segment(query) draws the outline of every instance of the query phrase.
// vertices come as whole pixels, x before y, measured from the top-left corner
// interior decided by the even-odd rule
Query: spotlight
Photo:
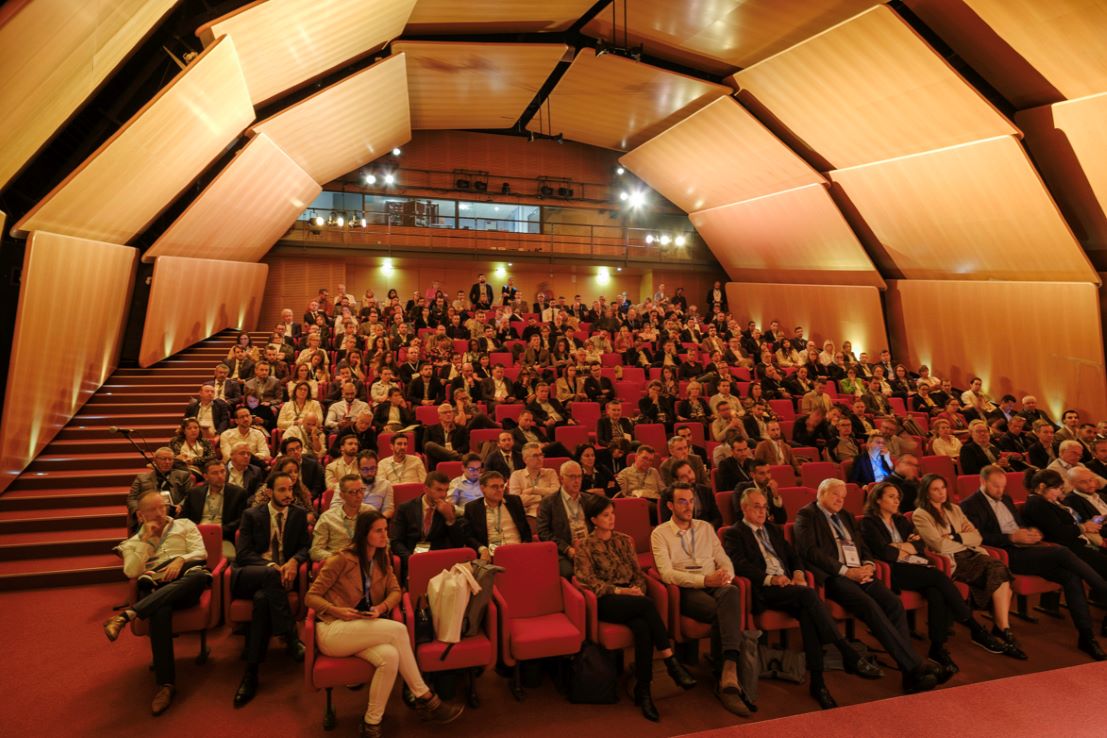
[[[486,192],[488,187],[487,183],[486,181],[478,180],[473,183],[473,187],[475,191],[482,192]]]
[[[685,246],[687,242],[686,237],[682,234],[675,236],[674,242],[676,246],[681,247]]]
[[[396,157],[400,156],[402,152],[400,148],[398,147],[392,149],[391,154]]]
[[[394,271],[393,263],[391,258],[386,258],[382,260],[381,271],[385,276],[390,276]]]
[[[573,190],[568,187],[558,187],[558,193],[559,197],[566,198],[571,198],[573,195]]]
[[[504,266],[500,265],[495,270],[495,276],[498,278],[503,278],[506,274],[506,270]]]
[[[647,234],[645,238],[645,243],[649,245],[653,243],[655,239],[653,235],[654,234]]]
[[[466,203],[460,203],[459,205],[459,209],[463,211],[468,210],[470,206]]]
[[[460,178],[455,180],[455,188],[458,189],[465,190],[469,189],[471,185],[471,181],[467,179]]]
[[[311,218],[311,222],[316,226],[323,226],[325,222],[323,217],[317,214]]]
[[[540,187],[539,191],[541,196],[545,197],[549,197],[553,195],[554,189],[548,185],[544,184]]]
[[[619,199],[624,202],[628,200],[630,196],[628,192],[624,191],[619,194]]]
[[[633,208],[640,208],[646,204],[646,195],[644,191],[640,190],[635,190],[628,195],[628,204]]]
[[[389,173],[384,175],[384,183],[387,185],[395,185],[396,178],[394,174]]]
[[[618,267],[617,270],[617,272],[621,272],[622,271],[622,267]]]
[[[671,237],[667,234],[662,234],[659,238],[661,245],[669,245],[671,242]]]
[[[610,268],[605,266],[598,267],[598,271],[596,278],[597,283],[601,285],[605,285],[609,283],[611,278]]]
[[[508,182],[504,182],[501,186],[501,194],[507,195],[511,193],[511,187]]]
[[[377,178],[375,174],[370,173],[365,175],[364,179],[365,183],[369,185],[373,185],[377,183]]]
[[[625,174],[625,168],[621,166],[620,166],[615,169],[617,175],[621,176]]]

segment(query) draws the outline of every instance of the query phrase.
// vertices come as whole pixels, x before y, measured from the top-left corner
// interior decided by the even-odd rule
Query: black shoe
[[[903,691],[907,694],[932,690],[937,684],[937,678],[934,672],[924,664],[910,672],[905,673],[903,677]]]
[[[824,683],[819,685],[812,685],[810,692],[811,695],[819,705],[820,709],[827,710],[837,708],[839,706]]]
[[[1011,629],[1009,628],[1003,629],[993,626],[991,633],[992,635],[1006,644],[1015,646],[1019,645]]]
[[[1028,656],[1021,649],[1018,645],[1006,643],[1004,645],[1003,655],[1018,660],[1027,660]]]
[[[645,685],[638,685],[635,687],[634,698],[635,703],[639,706],[643,716],[647,719],[653,722],[659,722],[660,716],[654,703],[650,691],[649,684]]]
[[[234,707],[237,708],[244,706],[252,700],[256,694],[258,683],[257,673],[252,671],[247,671],[243,677],[238,687],[234,697]]]
[[[1092,634],[1079,637],[1078,648],[1096,661],[1102,661],[1107,660],[1107,656],[1102,649]]]
[[[697,681],[677,659],[674,655],[664,660],[665,668],[675,684],[685,690],[689,690],[696,686]]]
[[[1007,644],[999,640],[982,628],[972,633],[971,638],[972,642],[990,653],[997,654],[1003,654],[1007,648]]]
[[[884,674],[883,670],[878,667],[870,661],[860,657],[856,662],[844,664],[844,670],[846,673],[853,674],[865,679],[873,680],[882,678]]]
[[[959,668],[947,650],[941,648],[931,651],[930,658],[940,667],[936,674],[937,684],[943,684],[959,672]]]
[[[297,636],[293,635],[287,637],[286,644],[286,651],[289,657],[298,662],[303,662],[305,657],[305,648],[302,642]]]

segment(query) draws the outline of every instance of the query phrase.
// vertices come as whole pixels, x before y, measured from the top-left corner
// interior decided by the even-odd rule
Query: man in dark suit
[[[214,397],[227,403],[228,408],[233,408],[242,401],[242,384],[235,380],[229,379],[230,370],[226,363],[218,363],[214,370],[214,376],[210,383],[214,390]]]
[[[1056,458],[1056,453],[1054,443],[1054,427],[1044,420],[1038,420],[1032,424],[1034,440],[1028,451],[1028,459],[1030,464],[1040,469],[1048,467]]]
[[[622,417],[622,403],[618,400],[609,400],[604,407],[605,415],[598,419],[596,429],[597,444],[602,447],[607,447],[610,443],[612,438],[620,438],[625,440],[629,443],[634,444],[633,425],[629,419]]]
[[[291,476],[279,472],[270,479],[272,495],[269,503],[248,509],[242,516],[231,583],[234,598],[252,600],[253,610],[247,638],[246,651],[247,670],[234,696],[235,707],[244,706],[255,696],[258,684],[258,668],[265,657],[271,635],[276,634],[284,639],[288,654],[297,661],[303,661],[304,648],[298,637],[288,595],[289,590],[296,584],[301,565],[307,561],[311,542],[305,510],[291,505],[294,497]]]
[[[898,597],[884,586],[875,576],[875,559],[858,533],[852,515],[840,514],[846,497],[846,482],[829,477],[820,484],[816,500],[797,511],[794,538],[798,552],[819,585],[825,587],[826,596],[863,621],[903,671],[903,687],[906,692],[927,691],[937,684],[936,674],[912,648],[904,609]]]
[[[415,414],[407,405],[402,392],[399,388],[391,388],[388,393],[387,401],[379,404],[373,412],[373,426],[380,432],[396,431],[416,424]]]
[[[482,381],[481,386],[481,395],[487,406],[489,414],[493,413],[496,405],[500,403],[516,403],[516,389],[513,382],[504,376],[504,367],[500,364],[496,364],[492,370],[492,376]]]
[[[407,562],[412,554],[430,550],[457,548],[465,546],[464,524],[457,516],[455,508],[447,499],[449,479],[443,472],[433,471],[428,473],[424,482],[424,494],[397,507],[391,526],[390,535],[392,552],[401,558],[401,581],[406,581]]]
[[[550,396],[550,385],[545,382],[539,382],[535,388],[535,399],[526,406],[533,416],[537,424],[547,429],[551,436],[555,427],[573,424],[568,412],[559,400]]]
[[[1090,528],[1087,524],[1099,517],[1107,518],[1107,501],[1099,487],[1099,481],[1090,469],[1081,467],[1075,467],[1065,472],[1068,483],[1072,488],[1070,494],[1065,497],[1064,503],[1076,513],[1077,521],[1083,526]],[[1102,541],[1103,533],[1101,529],[1094,531]],[[1089,535],[1089,539],[1093,544],[1096,538]]]
[[[230,378],[235,379],[243,384],[254,376],[254,363],[246,354],[241,346],[237,345],[232,348],[232,357],[227,363]]]
[[[140,523],[135,516],[139,499],[149,491],[159,491],[166,501],[170,516],[179,516],[179,512],[193,484],[193,477],[191,473],[182,469],[174,469],[174,452],[168,447],[160,447],[153,454],[153,469],[138,474],[133,481],[127,498],[128,516],[128,530],[131,535],[138,530]]]
[[[895,467],[893,473],[887,476],[884,481],[893,484],[900,493],[900,511],[904,513],[915,510],[917,504],[919,481],[919,460],[914,454],[902,454],[895,462]]]
[[[233,560],[235,556],[235,537],[240,525],[242,515],[246,508],[247,500],[246,491],[240,487],[226,484],[227,474],[226,469],[222,462],[214,459],[206,463],[204,471],[205,484],[191,489],[182,509],[182,516],[197,524],[220,524],[222,528],[223,546],[224,555],[229,559]]]
[[[518,495],[505,495],[506,481],[501,473],[494,471],[485,471],[480,478],[480,486],[483,497],[471,501],[464,506],[466,545],[477,551],[482,558],[488,559],[498,545],[532,542],[532,533],[521,499]]]
[[[1080,481],[1097,497],[1096,482],[1088,470],[1082,467],[1075,467],[1061,474],[1063,483],[1054,485],[1046,481],[1047,488],[1029,496],[1022,510],[1022,518],[1028,525],[1041,531],[1044,540],[1069,549],[1079,558],[1090,566],[1102,577],[1107,577],[1107,553],[1100,544],[1102,525],[1093,520],[1099,513],[1087,519],[1072,515],[1076,508],[1062,503],[1060,498],[1065,484],[1071,484],[1075,491],[1067,497],[1076,498],[1074,482]],[[1099,597],[1103,598],[1104,593],[1098,593]]]
[[[199,396],[191,400],[186,408],[182,417],[187,418],[196,418],[200,423],[201,427],[210,435],[218,435],[229,428],[231,424],[230,412],[225,401],[215,399],[215,388],[210,384],[205,384],[200,387]]]
[[[504,430],[498,434],[496,448],[489,453],[484,461],[485,470],[499,472],[505,479],[509,479],[511,474],[515,471],[523,468],[524,464],[521,453],[515,446],[515,439],[512,432]]]
[[[997,466],[989,465],[980,470],[982,487],[961,502],[961,509],[981,534],[984,545],[1003,549],[1008,553],[1009,567],[1013,573],[1039,576],[1062,585],[1069,611],[1078,632],[1078,648],[1097,661],[1107,657],[1096,640],[1084,586],[1085,581],[1099,597],[1107,597],[1107,581],[1066,547],[1042,544],[1044,538],[1038,529],[1023,527],[1022,519],[1011,498],[1005,491],[1007,481],[1005,472]],[[995,634],[1012,641],[1013,637],[1009,630]]]
[[[552,457],[569,457],[573,455],[562,443],[550,440],[552,434],[545,428],[535,424],[533,413],[529,410],[524,410],[519,414],[517,425],[512,431],[516,447],[521,449],[528,443],[539,443],[542,447],[544,455]]]
[[[697,482],[697,474],[692,464],[687,460],[677,460],[671,466],[672,484],[681,483],[689,485],[694,490],[693,505],[693,518],[706,521],[711,524],[714,529],[722,526],[723,520],[721,513],[715,501],[714,494],[709,486]],[[659,523],[665,523],[671,516],[671,512],[667,505],[659,505]],[[671,486],[667,494],[671,495]]]
[[[753,453],[748,440],[739,436],[735,436],[730,443],[731,454],[719,462],[715,481],[717,491],[736,490],[739,484],[752,481],[750,467],[753,457]]]
[[[1023,409],[1018,413],[1025,418],[1029,426],[1033,427],[1036,421],[1040,420],[1049,425],[1052,429],[1056,430],[1060,427],[1053,422],[1045,412],[1037,407],[1037,399],[1033,396],[1029,395],[1022,398],[1022,403]]]
[[[283,438],[280,446],[281,454],[296,460],[300,463],[300,478],[303,483],[310,491],[313,499],[317,499],[323,494],[326,484],[324,469],[317,459],[303,453],[303,442],[297,437]],[[336,443],[341,446],[341,438]],[[341,454],[333,454],[337,456]]]
[[[593,362],[589,367],[589,375],[585,378],[584,391],[590,401],[599,403],[602,407],[610,401],[615,399],[615,393],[612,381],[602,375],[602,365],[598,362]]]
[[[1093,458],[1089,461],[1085,463],[1086,467],[1095,474],[1101,477],[1107,478],[1107,439],[1097,439],[1093,444]]]
[[[576,546],[588,535],[585,512],[598,496],[581,490],[583,476],[580,465],[573,461],[564,462],[559,472],[562,486],[560,491],[543,499],[539,505],[537,527],[539,540],[556,542],[559,554],[559,567],[561,576],[567,579],[572,577]]]
[[[1006,470],[1010,468],[1010,463],[999,447],[992,443],[991,435],[987,424],[980,420],[975,420],[970,423],[970,439],[962,445],[959,456],[960,472],[964,475],[977,475],[986,465],[998,465]]]
[[[418,373],[412,378],[407,386],[407,394],[414,405],[440,405],[445,399],[445,389],[438,377],[434,375],[434,365],[425,362],[420,368]]]
[[[428,466],[433,469],[439,461],[456,461],[461,459],[463,455],[470,451],[469,430],[455,422],[456,411],[452,405],[445,403],[437,408],[439,423],[434,425],[424,427],[422,451],[427,456]]]
[[[777,491],[779,486],[778,482],[772,478],[770,465],[767,461],[754,459],[749,466],[751,479],[737,484],[732,500],[733,511],[736,521],[741,521],[744,514],[740,504],[743,493],[748,489],[757,489],[763,493],[768,501],[768,515],[775,524],[782,526],[787,522],[788,516],[783,500]]]
[[[834,644],[841,653],[846,670],[872,680],[883,675],[881,670],[861,658],[858,653],[840,634],[826,606],[819,598],[815,589],[809,586],[800,558],[786,540],[780,528],[768,520],[768,499],[761,490],[751,487],[741,494],[742,520],[722,531],[723,546],[733,565],[736,575],[750,579],[752,609],[755,614],[768,609],[782,610],[799,621],[810,679],[810,693],[824,710],[838,706],[823,680],[823,645]]]
[[[472,285],[469,294],[469,301],[473,309],[489,309],[492,304],[493,295],[491,286],[486,283],[486,275],[480,274],[477,282]]]

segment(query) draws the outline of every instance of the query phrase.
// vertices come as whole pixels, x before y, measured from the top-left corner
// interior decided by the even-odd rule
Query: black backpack
[[[568,698],[570,702],[578,704],[612,704],[618,701],[617,683],[618,679],[614,653],[585,641],[580,651],[572,657],[569,673]]]

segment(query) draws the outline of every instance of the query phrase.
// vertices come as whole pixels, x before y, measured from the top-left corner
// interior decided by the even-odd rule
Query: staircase
[[[144,470],[144,461],[126,439],[108,430],[112,426],[131,428],[140,446],[144,439],[150,453],[173,437],[186,406],[204,380],[213,376],[213,366],[224,358],[238,331],[225,331],[148,369],[118,368],[0,498],[0,591],[6,590],[123,581],[121,561],[111,550],[126,536],[126,497],[134,477]]]

